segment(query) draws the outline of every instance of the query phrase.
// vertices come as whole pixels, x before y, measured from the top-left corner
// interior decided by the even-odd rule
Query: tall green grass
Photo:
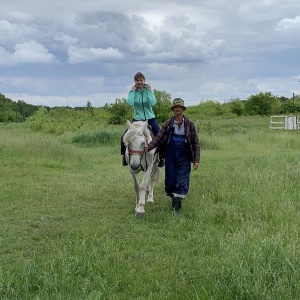
[[[120,138],[121,140],[120,134],[119,132],[107,131],[102,130],[102,131],[87,132],[76,135],[72,138],[72,142],[79,145],[90,146],[105,146],[110,145],[112,146],[117,145],[118,141],[120,144]]]
[[[267,118],[246,118],[232,120],[212,119],[210,127],[204,127],[205,120],[197,121],[202,142],[201,163],[198,171],[192,171],[190,192],[183,203],[182,218],[173,218],[170,203],[164,192],[163,172],[155,190],[155,204],[146,206],[146,213],[143,219],[134,219],[135,197],[132,178],[127,168],[121,165],[118,132],[123,132],[121,127],[108,130],[95,125],[95,130],[54,136],[30,131],[25,124],[21,126],[13,124],[0,126],[0,158],[1,172],[0,191],[0,299],[170,299],[298,299],[300,292],[300,247],[299,234],[300,192],[299,187],[300,141],[298,132],[269,131]],[[111,137],[111,143],[100,140],[94,132],[105,132]],[[78,144],[75,140],[82,135],[90,137],[90,142]]]

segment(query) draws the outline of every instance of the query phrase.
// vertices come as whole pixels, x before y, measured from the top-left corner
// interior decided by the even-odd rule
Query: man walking
[[[149,143],[151,144],[145,146],[145,151],[150,151],[155,148],[161,153],[164,153],[165,157],[165,191],[167,195],[171,197],[173,210],[175,215],[180,215],[180,212],[183,198],[187,195],[189,188],[190,181],[191,163],[193,163],[193,167],[195,171],[199,166],[200,156],[200,143],[194,123],[182,114],[187,109],[184,105],[184,100],[180,98],[174,98],[171,109],[175,113],[173,117],[165,121],[156,137]]]

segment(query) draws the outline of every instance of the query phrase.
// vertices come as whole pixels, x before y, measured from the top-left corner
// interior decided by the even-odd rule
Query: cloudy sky
[[[89,99],[96,108],[114,102],[116,98],[126,98],[133,81],[134,74],[140,71],[145,74],[146,82],[151,84],[154,89],[165,91],[171,94],[172,98],[181,97],[185,100],[187,105],[194,105],[209,99],[222,102],[235,98],[246,99],[252,94],[260,92],[271,92],[275,95],[291,97],[293,92],[300,95],[300,0],[294,0],[206,0],[162,0],[145,1],[141,0],[84,0],[0,0],[0,93],[15,101],[19,99],[31,104],[53,106],[85,106]]]

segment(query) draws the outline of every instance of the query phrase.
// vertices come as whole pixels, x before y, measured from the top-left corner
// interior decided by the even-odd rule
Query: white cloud
[[[48,52],[48,50],[42,45],[38,43],[34,40],[32,40],[20,44],[16,44],[14,48],[14,52],[10,52],[6,50],[2,47],[0,50],[0,58],[1,56],[0,64],[5,66],[10,65],[24,64],[38,63],[47,64],[52,63],[57,61],[54,55]]]
[[[118,49],[114,49],[110,47],[106,49],[92,48],[81,48],[72,46],[68,50],[68,62],[71,64],[77,64],[88,63],[98,61],[104,61],[109,62],[122,60],[123,56]]]
[[[30,41],[20,44],[16,44],[15,49],[15,51],[13,55],[13,60],[17,62],[24,63],[52,63],[56,61],[56,59],[54,55],[50,53],[49,52],[44,46],[38,43],[34,40],[30,40]]]
[[[300,15],[293,19],[289,18],[285,18],[280,21],[276,26],[276,30],[280,30],[284,31],[289,30],[296,30],[300,31]]]
[[[38,43],[34,39],[29,41],[21,44],[16,44],[14,48],[14,52],[10,52],[4,49],[5,48],[0,49],[0,54],[2,58],[0,61],[0,65],[7,66],[11,65],[36,63],[47,64],[51,63],[56,62],[55,56],[48,51],[44,46]]]
[[[60,41],[62,42],[64,47],[69,48],[67,47],[73,46],[78,44],[78,38],[70,36],[70,35],[62,33],[64,32],[59,32],[55,38],[54,36],[54,40]]]
[[[29,40],[35,40],[39,38],[40,37],[45,36],[45,32],[43,32],[43,30],[37,28],[32,24],[27,24],[26,21],[23,25],[22,23],[11,22],[7,20],[0,20],[0,45],[1,45],[8,48],[13,48],[16,43],[24,43],[28,41]]]
[[[0,20],[0,64],[1,68],[0,93],[11,95],[24,95],[24,100],[30,103],[31,99],[45,99],[45,103],[65,103],[63,99],[68,99],[68,103],[77,105],[80,100],[84,106],[88,97],[98,105],[113,102],[115,98],[126,97],[136,71],[142,71],[155,89],[164,90],[174,96],[184,97],[188,104],[194,104],[203,99],[220,100],[240,97],[244,99],[252,93],[267,89],[278,95],[288,96],[300,90],[300,64],[299,60],[300,40],[296,38],[300,27],[300,16],[294,13],[300,11],[300,0],[292,0],[275,3],[274,0],[254,0],[250,2],[214,0],[215,1],[177,0],[154,1],[133,0],[126,3],[120,0],[111,2],[102,0],[88,0],[84,2],[76,0],[66,0],[62,1],[14,0],[1,3]]]

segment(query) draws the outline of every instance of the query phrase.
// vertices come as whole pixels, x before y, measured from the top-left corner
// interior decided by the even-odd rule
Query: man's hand
[[[151,90],[151,86],[152,85],[148,84],[148,87],[147,87],[149,91]]]
[[[144,147],[144,152],[148,152],[148,146],[146,144]]]
[[[198,169],[199,165],[199,163],[193,163],[193,168],[194,170]]]

